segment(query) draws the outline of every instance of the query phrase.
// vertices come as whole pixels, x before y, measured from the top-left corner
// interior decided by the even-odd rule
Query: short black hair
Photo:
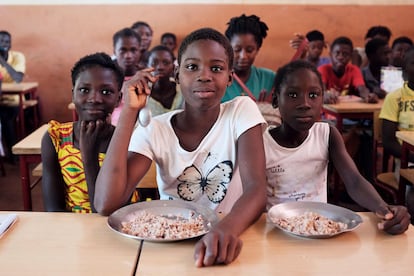
[[[375,38],[368,41],[365,46],[365,52],[368,58],[371,57],[376,54],[377,50],[388,45],[388,42],[382,39],[376,38]]]
[[[307,69],[311,71],[317,75],[320,84],[322,89],[324,88],[321,75],[315,66],[311,63],[307,61],[303,60],[295,60],[279,68],[276,74],[274,81],[274,89],[272,103],[273,107],[277,107],[278,104],[277,99],[277,94],[280,94],[281,88],[282,86],[286,81],[289,75],[301,69]]]
[[[123,28],[115,33],[113,36],[113,46],[115,49],[116,44],[121,38],[125,38],[132,37],[136,38],[140,45],[141,43],[141,37],[131,28]]]
[[[411,46],[405,53],[403,60],[402,66],[403,72],[406,70],[406,66],[408,61],[409,61],[409,56],[414,54],[414,46]]]
[[[172,38],[176,43],[177,39],[175,34],[170,32],[165,32],[167,33],[163,33],[161,37],[161,43],[163,39],[166,38]]]
[[[123,85],[124,75],[122,69],[118,66],[116,62],[112,60],[110,56],[102,52],[98,52],[98,53],[87,55],[83,57],[75,63],[74,67],[71,70],[72,86],[75,86],[76,81],[80,73],[90,68],[97,66],[112,70],[116,77],[118,84],[118,90],[120,91]]]
[[[347,37],[343,36],[339,37],[337,37],[332,43],[330,47],[331,52],[332,50],[333,49],[335,45],[341,44],[343,45],[347,45],[351,47],[351,50],[353,50],[353,45],[352,40]]]
[[[397,44],[401,44],[405,43],[411,45],[413,45],[413,41],[408,37],[406,36],[402,36],[397,38],[392,42],[392,48],[391,46],[392,50]]]
[[[317,30],[311,30],[313,31],[309,31],[306,35],[306,37],[309,42],[314,41],[324,41],[324,37],[323,33]]]
[[[178,56],[177,60],[179,65],[181,64],[181,59],[183,54],[186,50],[190,44],[200,40],[211,40],[216,42],[223,46],[227,55],[229,64],[229,69],[231,70],[233,66],[234,56],[233,49],[228,39],[222,34],[216,30],[211,28],[202,28],[197,30],[196,30],[191,33],[184,38],[179,48],[178,52]]]
[[[0,35],[5,35],[9,36],[10,40],[11,39],[11,35],[8,31],[2,30],[0,30]]]
[[[234,35],[239,34],[252,34],[255,38],[255,40],[259,48],[262,46],[263,40],[267,35],[268,26],[263,22],[262,22],[258,16],[254,15],[246,16],[244,13],[240,16],[231,18],[229,22],[227,23],[228,27],[225,33],[226,36],[230,41]]]
[[[160,51],[164,51],[168,52],[171,57],[172,61],[176,60],[175,59],[173,52],[167,47],[163,45],[158,45],[154,47],[149,51],[148,56],[149,57],[155,52]]]
[[[134,23],[133,23],[131,27],[131,29],[136,29],[142,26],[149,28],[149,29],[152,35],[153,31],[151,27],[147,22],[142,21],[138,21]]]
[[[386,39],[388,40],[390,39],[392,34],[389,28],[385,26],[377,25],[379,26],[373,26],[369,28],[366,34],[365,39],[372,38],[377,35],[380,35],[388,38]]]

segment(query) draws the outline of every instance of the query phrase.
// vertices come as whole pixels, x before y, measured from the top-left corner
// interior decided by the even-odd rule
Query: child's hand
[[[124,96],[126,106],[139,110],[145,106],[147,97],[151,92],[150,83],[155,83],[159,79],[151,74],[154,70],[153,68],[149,68],[138,71],[131,79],[124,82],[122,89]]]
[[[407,230],[410,223],[410,219],[411,217],[407,210],[405,206],[388,206],[384,207],[379,207],[381,208],[374,213],[383,220],[378,224],[378,229],[382,230],[390,234],[394,235],[403,233]]]
[[[106,136],[110,134],[112,125],[111,124],[111,116],[109,113],[105,120],[88,121],[90,122],[82,121],[80,123],[80,130],[79,145],[81,152],[86,154],[95,152],[98,153],[99,143],[99,139]]]
[[[339,94],[339,92],[335,90],[331,89],[332,90],[327,90],[324,94],[324,104],[335,104],[339,102],[338,96]]]
[[[216,264],[228,264],[235,260],[238,256],[241,251],[242,246],[242,242],[238,236],[233,235],[228,232],[217,229],[213,229],[213,230],[206,234],[201,240],[196,243],[194,256],[195,262],[196,267],[210,266]]]
[[[374,93],[369,93],[367,97],[365,99],[366,102],[369,103],[377,103],[378,101],[378,96]]]

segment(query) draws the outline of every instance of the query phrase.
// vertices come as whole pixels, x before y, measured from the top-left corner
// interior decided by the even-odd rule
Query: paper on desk
[[[404,82],[402,74],[402,69],[398,67],[393,67],[390,66],[386,67],[382,67],[381,70],[381,81],[380,85],[381,89],[382,89],[388,93],[402,87]]]
[[[0,236],[7,231],[12,224],[16,221],[17,217],[17,215],[15,214],[0,214]]]

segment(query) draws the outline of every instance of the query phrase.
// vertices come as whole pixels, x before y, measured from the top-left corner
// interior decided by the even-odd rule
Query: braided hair
[[[225,33],[226,36],[230,41],[234,35],[239,34],[252,34],[254,37],[259,49],[262,46],[263,40],[267,35],[268,27],[265,23],[261,21],[259,17],[255,15],[246,16],[244,13],[240,16],[231,18],[229,22],[227,23],[228,27]]]

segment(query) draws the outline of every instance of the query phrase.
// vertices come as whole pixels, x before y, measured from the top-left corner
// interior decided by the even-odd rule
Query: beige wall
[[[40,83],[39,92],[43,122],[52,119],[63,121],[71,120],[71,113],[66,108],[71,99],[70,67],[83,55],[98,51],[112,52],[112,34],[123,27],[129,26],[137,20],[147,21],[154,29],[153,47],[159,42],[159,37],[163,32],[170,31],[175,32],[180,39],[196,28],[208,26],[224,31],[229,18],[243,13],[259,15],[268,25],[270,29],[255,64],[274,69],[287,62],[293,54],[293,50],[289,48],[288,41],[296,31],[305,33],[309,30],[316,28],[324,32],[328,42],[340,35],[348,35],[356,45],[362,45],[366,30],[373,25],[386,25],[393,31],[393,38],[404,34],[414,39],[414,29],[409,22],[414,10],[414,5],[402,6],[380,6],[300,5],[296,6],[292,5],[121,5],[45,6],[25,6],[0,6],[0,29],[6,29],[14,35],[12,49],[24,52],[27,60],[27,69],[25,81],[36,81]]]

